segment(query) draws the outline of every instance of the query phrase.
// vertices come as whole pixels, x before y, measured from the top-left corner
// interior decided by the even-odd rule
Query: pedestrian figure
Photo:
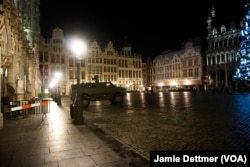
[[[194,86],[192,90],[193,94],[196,94],[197,90],[195,86]]]

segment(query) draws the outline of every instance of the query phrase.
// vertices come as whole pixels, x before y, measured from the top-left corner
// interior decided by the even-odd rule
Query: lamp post
[[[77,89],[75,97],[73,104],[73,111],[72,109],[73,115],[73,123],[77,125],[85,124],[84,123],[83,116],[83,109],[84,105],[83,104],[81,95],[79,94],[80,90],[80,69],[81,57],[84,52],[86,52],[86,46],[84,42],[78,39],[75,39],[71,44],[71,48],[76,57],[77,73]]]
[[[57,80],[57,92],[56,101],[58,105],[62,105],[61,102],[60,88],[60,84],[59,81],[62,75],[62,73],[61,72],[57,72],[54,74]]]

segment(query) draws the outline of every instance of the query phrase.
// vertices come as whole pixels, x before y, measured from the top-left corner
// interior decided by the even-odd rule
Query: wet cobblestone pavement
[[[63,106],[59,106],[53,101],[48,102],[49,112],[46,114],[48,107],[44,106],[42,109],[45,113],[40,112],[35,114],[31,113],[25,117],[17,119],[12,118],[4,119],[4,126],[0,133],[0,166],[3,167],[147,167],[149,164],[148,160],[140,156],[127,146],[122,144],[109,135],[108,135],[85,119],[85,123],[77,126],[73,124],[69,114],[69,108],[63,102]]]
[[[149,159],[149,151],[156,150],[176,150],[240,150],[250,150],[250,94],[225,94],[199,93],[194,95],[189,92],[174,92],[170,93],[156,93],[152,94],[138,93],[128,93],[122,105],[111,105],[109,101],[105,101],[91,102],[90,106],[84,110],[84,117],[93,123],[107,133],[121,142],[130,147],[147,159]]]

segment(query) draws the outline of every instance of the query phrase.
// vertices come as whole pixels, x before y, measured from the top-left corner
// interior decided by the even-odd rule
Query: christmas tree
[[[248,0],[248,2],[246,6],[246,13],[242,21],[241,26],[241,33],[240,46],[238,50],[236,55],[237,57],[238,67],[237,67],[235,72],[234,77],[238,82],[247,83],[249,80],[250,82],[250,2],[249,2],[250,0]]]

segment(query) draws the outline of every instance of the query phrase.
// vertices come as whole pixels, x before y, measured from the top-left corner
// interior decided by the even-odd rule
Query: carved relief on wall
[[[24,89],[23,80],[20,75],[19,73],[17,74],[16,75],[16,89],[18,94],[23,93],[24,93]]]
[[[0,35],[0,44],[1,50],[2,64],[0,65],[7,67],[10,65],[13,60],[13,58],[8,50],[8,47],[9,43],[7,41],[7,33],[6,28],[4,25],[3,28],[4,26],[3,30]]]

